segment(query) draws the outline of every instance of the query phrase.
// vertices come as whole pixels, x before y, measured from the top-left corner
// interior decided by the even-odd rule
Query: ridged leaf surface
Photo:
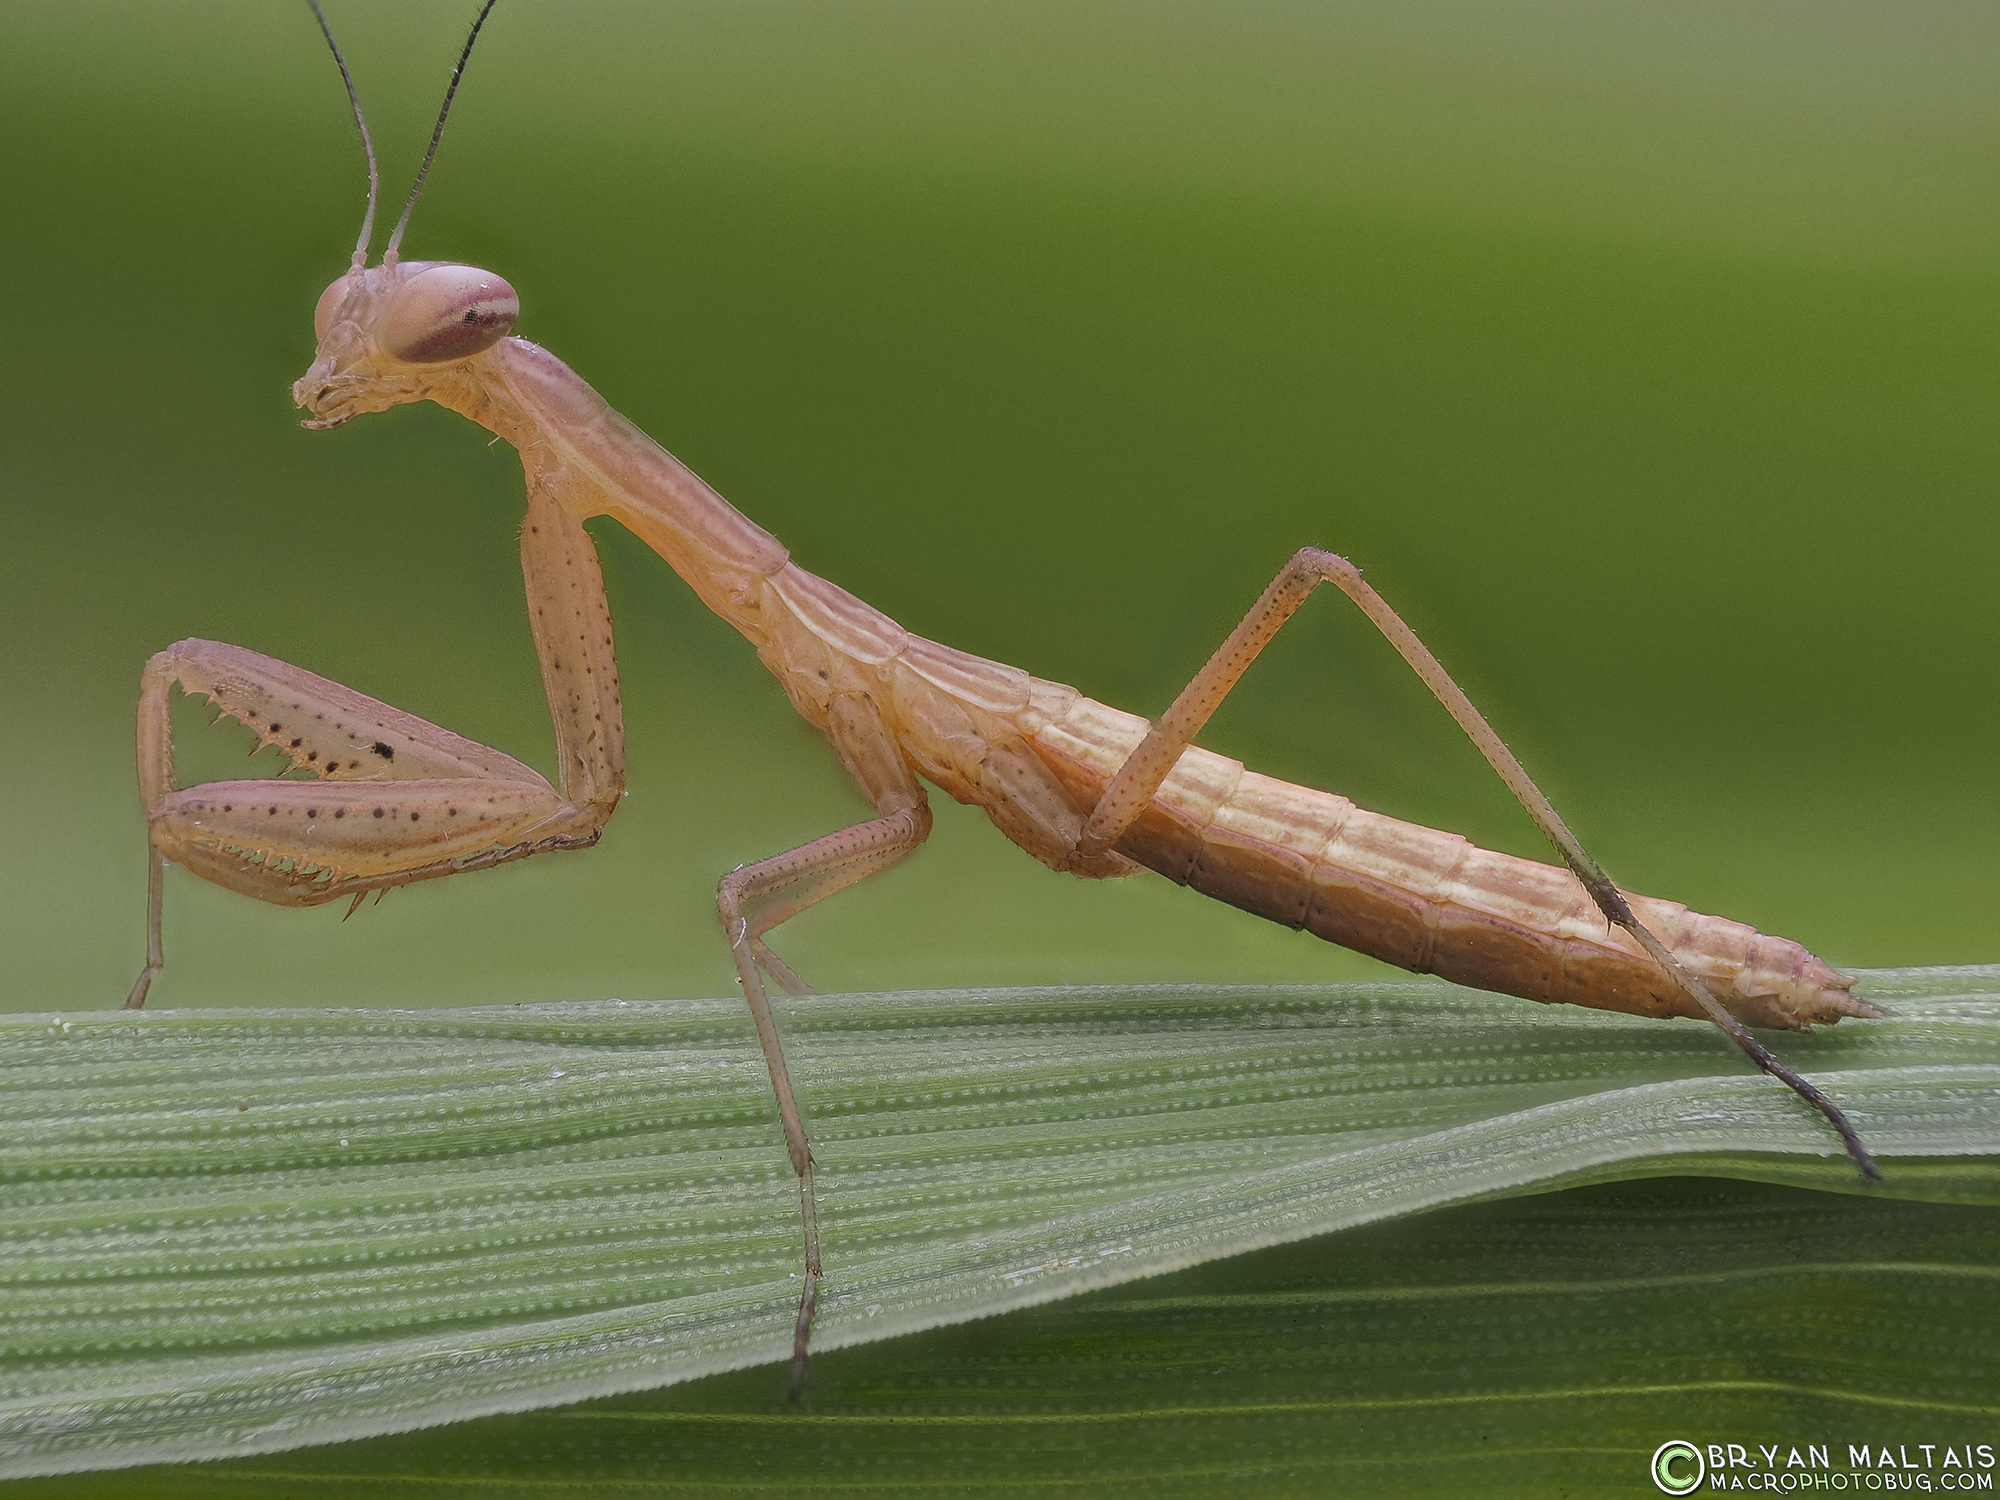
[[[12,1476],[257,1453],[608,1396],[785,1357],[799,1282],[797,1203],[760,1058],[740,1001],[572,1004],[426,1012],[179,1011],[0,1018],[5,1222],[0,1222],[0,1464]],[[1433,985],[1294,989],[1138,988],[807,997],[782,1006],[792,1066],[815,1137],[828,1275],[816,1346],[823,1351],[987,1315],[1456,1201],[1666,1174],[1724,1176],[1858,1194],[1862,1185],[1826,1125],[1706,1027],[1514,1002]],[[1877,973],[1863,987],[1897,1016],[1775,1043],[1847,1109],[1886,1166],[1868,1200],[2000,1203],[2000,971]]]

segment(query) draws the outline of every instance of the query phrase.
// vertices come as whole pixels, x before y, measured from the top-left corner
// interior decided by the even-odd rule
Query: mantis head
[[[366,266],[379,192],[379,175],[372,141],[351,75],[318,0],[308,0],[341,74],[367,158],[369,186],[366,212],[350,269],[322,293],[315,312],[317,350],[314,363],[293,388],[296,403],[312,414],[305,427],[326,429],[365,413],[428,397],[448,372],[490,349],[509,332],[519,312],[518,297],[505,279],[471,266],[442,262],[399,263],[399,245],[435,156],[467,61],[496,0],[484,0],[454,69],[421,168],[379,265]]]
[[[316,429],[338,426],[354,416],[425,398],[443,373],[485,352],[507,335],[519,313],[519,298],[504,278],[471,266],[441,262],[387,262],[372,268],[354,267],[330,285],[321,296],[314,315],[318,345],[314,363],[292,389],[297,404],[312,414],[304,425]]]

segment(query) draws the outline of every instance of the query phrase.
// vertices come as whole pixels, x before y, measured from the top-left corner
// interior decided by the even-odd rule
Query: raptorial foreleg
[[[217,884],[276,904],[309,905],[487,867],[551,850],[594,844],[623,789],[622,723],[608,617],[595,551],[582,527],[547,496],[532,487],[521,549],[534,633],[557,736],[559,787],[516,759],[286,662],[225,643],[188,639],[154,656],[144,670],[138,717],[139,784],[150,836],[147,962],[125,1005],[140,1008],[162,966],[162,866],[176,861]],[[173,687],[204,696],[313,780],[258,779],[175,788],[169,704]]]

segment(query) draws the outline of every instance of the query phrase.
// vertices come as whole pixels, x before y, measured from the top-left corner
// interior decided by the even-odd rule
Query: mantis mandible
[[[794,1331],[793,1394],[802,1380],[822,1271],[809,1137],[794,1097],[766,988],[810,992],[765,940],[787,918],[915,852],[932,827],[924,781],[985,812],[1004,835],[1050,868],[1093,880],[1149,869],[1242,909],[1412,970],[1531,999],[1710,1021],[1832,1123],[1865,1176],[1877,1168],[1841,1110],[1751,1037],[1744,1024],[1794,1029],[1883,1013],[1851,993],[1852,982],[1791,941],[1616,888],[1439,662],[1347,559],[1310,547],[1296,553],[1161,718],[1151,723],[1019,670],[922,639],[791,560],[787,550],[609,405],[554,355],[511,334],[520,303],[504,278],[461,263],[400,261],[399,248],[475,41],[496,0],[487,0],[461,53],[415,186],[378,264],[368,265],[379,187],[375,155],[350,74],[316,0],[310,1],[344,79],[369,162],[369,204],[350,265],[315,308],[316,357],[293,393],[317,430],[407,402],[431,400],[471,418],[519,450],[528,494],[520,545],[530,617],[559,754],[556,786],[521,762],[303,669],[229,644],[187,639],[154,656],[142,674],[137,764],[150,841],[147,962],[126,1003],[139,1008],[162,967],[163,868],[175,861],[210,881],[274,904],[308,906],[595,843],[624,791],[623,726],[609,610],[586,519],[610,515],[637,534],[754,647],[805,719],[824,734],[874,810],[872,817],[722,877],[717,910],[767,1064],[801,1201],[805,1279]],[[1443,704],[1558,851],[1562,868],[1477,849],[1460,837],[1366,812],[1342,797],[1266,778],[1192,743],[1251,662],[1318,585],[1331,584],[1361,608]],[[172,687],[206,697],[310,778],[175,785],[169,703]]]

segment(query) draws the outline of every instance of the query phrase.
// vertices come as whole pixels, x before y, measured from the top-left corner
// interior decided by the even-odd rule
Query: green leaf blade
[[[796,1198],[757,1050],[739,1003],[718,1001],[506,1007],[450,1012],[232,1011],[19,1018],[3,1022],[6,1231],[0,1235],[0,1473],[27,1474],[271,1451],[664,1385],[785,1356],[798,1285]],[[1287,989],[1177,988],[806,997],[781,1018],[815,1142],[828,1270],[816,1347],[828,1350],[1035,1304],[1450,1202],[1667,1173],[1745,1177],[1852,1193],[1861,1183],[1823,1123],[1703,1027],[1528,1005],[1431,985]],[[1779,1041],[1780,1050],[1846,1107],[1890,1169],[1883,1195],[1994,1204],[2000,1192],[2000,972],[1957,970],[1874,975],[1868,990],[1898,1017]]]

